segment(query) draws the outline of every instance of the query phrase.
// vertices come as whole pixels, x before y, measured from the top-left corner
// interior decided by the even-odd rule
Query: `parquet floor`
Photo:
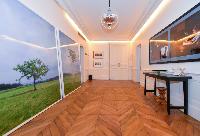
[[[79,90],[67,97],[65,99],[37,117],[10,135],[31,136],[39,135],[37,136],[174,136],[178,135],[183,136],[200,136],[200,122],[197,121],[188,116],[186,116],[178,110],[173,110],[172,115],[168,116],[165,107],[160,105],[155,101],[154,96],[150,96],[150,94],[146,96],[143,95],[143,88],[136,84],[130,81],[94,81],[85,83]]]

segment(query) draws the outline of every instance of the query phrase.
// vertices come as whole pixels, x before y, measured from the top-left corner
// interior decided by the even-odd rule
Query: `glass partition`
[[[20,3],[20,2],[12,0],[0,0],[0,14],[1,18],[0,25],[0,136],[41,111],[60,99],[63,95],[62,90],[63,92],[63,80],[64,82],[64,90],[66,95],[81,85],[80,61],[80,46],[62,32],[57,29],[53,26]],[[64,76],[62,81],[62,75]]]
[[[60,38],[62,59],[63,74],[64,80],[64,85],[65,95],[72,91],[73,90],[80,86],[81,82],[80,64],[80,48],[79,44],[76,43],[64,34],[65,33],[60,32]]]
[[[47,22],[25,7],[17,1],[11,0],[0,0],[0,14],[1,18],[0,23],[0,135],[6,132],[15,127],[29,118],[38,113],[56,101],[60,99],[59,77],[58,74],[57,58],[55,36],[55,28]]]

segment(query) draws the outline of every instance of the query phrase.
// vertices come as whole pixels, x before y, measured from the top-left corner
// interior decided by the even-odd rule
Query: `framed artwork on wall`
[[[93,58],[96,59],[103,59],[104,57],[104,52],[102,51],[93,51]]]
[[[160,63],[164,63],[168,61],[169,61],[170,56],[169,51],[168,33],[168,31],[163,31],[163,32],[152,38],[150,40],[149,54],[150,62],[151,64]]]
[[[93,63],[94,68],[103,68],[103,60],[101,59],[95,59]]]
[[[180,17],[162,30],[151,38],[150,37],[149,44],[149,64],[155,64],[170,63],[187,62],[200,61],[200,3],[194,7]]]

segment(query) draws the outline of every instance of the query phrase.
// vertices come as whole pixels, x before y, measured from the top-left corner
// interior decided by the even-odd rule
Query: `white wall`
[[[198,0],[171,0],[170,2],[164,10],[159,15],[156,19],[142,34],[133,45],[133,68],[137,67],[136,66],[136,62],[135,64],[137,58],[136,53],[136,46],[139,44],[143,45],[142,46],[142,70],[151,69],[164,69],[171,70],[173,66],[173,68],[177,68],[182,67],[186,68],[186,72],[192,74],[190,75],[194,78],[193,79],[189,81],[189,115],[199,120],[200,120],[200,67],[200,62],[175,63],[171,64],[165,64],[149,65],[149,41],[150,37],[151,37],[180,16],[186,12],[194,6],[200,1]],[[171,102],[172,104],[181,105],[183,104],[183,97],[182,84],[178,83],[173,83],[171,89]],[[141,73],[141,85],[144,85],[144,77]],[[136,72],[133,72],[133,79],[135,79],[135,75],[134,73]]]
[[[127,43],[113,43],[115,44],[111,43],[97,43],[93,44],[90,44],[89,47],[89,74],[93,75],[93,79],[105,80],[109,80],[109,44],[112,45],[112,44],[117,46],[120,45],[127,45]],[[93,51],[100,51],[104,52],[104,54],[103,67],[101,68],[94,68],[93,65]],[[132,80],[132,46],[128,46],[129,50],[128,54],[129,58],[127,58],[129,61],[129,80]]]
[[[89,74],[93,75],[93,79],[105,80],[109,80],[109,44],[107,43],[103,43],[99,44],[90,44],[89,47]],[[93,51],[99,51],[104,52],[103,67],[101,68],[94,68],[93,65]]]
[[[52,25],[60,30],[72,39],[83,46],[86,53],[87,55],[88,49],[87,43],[78,36],[78,33],[72,26],[68,21],[64,15],[64,11],[58,6],[54,0],[19,0],[19,1],[38,15],[47,21]],[[84,81],[87,81],[88,73],[88,57],[89,56],[85,55],[85,61],[84,68],[85,72],[85,77]]]

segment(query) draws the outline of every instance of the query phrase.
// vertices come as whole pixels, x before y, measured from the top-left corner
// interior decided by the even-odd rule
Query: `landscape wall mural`
[[[27,8],[19,2],[14,0],[0,0],[0,14],[1,18],[0,23],[0,108],[0,136],[39,112],[60,99],[60,90],[59,83],[57,53],[56,49],[55,28],[50,24]],[[78,64],[77,62],[72,65],[68,60],[68,55],[67,53],[64,59],[63,57],[63,68],[66,72],[65,81],[67,90],[65,95],[81,84],[78,81],[80,74],[78,76]],[[61,35],[60,33],[61,45],[67,45],[75,42],[63,33]],[[75,50],[76,54],[79,50]],[[71,74],[75,72],[75,74]]]
[[[200,3],[193,8],[177,20],[171,24],[163,30],[154,36],[150,39],[149,48],[150,57],[149,60],[150,64],[162,63],[177,62],[197,61],[200,60]]]

